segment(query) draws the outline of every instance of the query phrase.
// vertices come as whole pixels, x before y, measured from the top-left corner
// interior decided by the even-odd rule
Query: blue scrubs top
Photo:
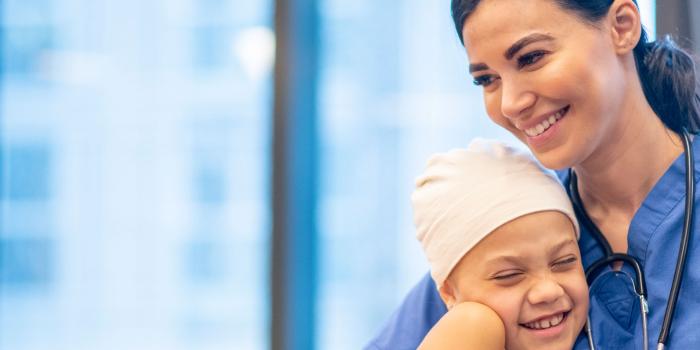
[[[685,188],[685,176],[684,155],[680,155],[653,188],[633,218],[628,233],[628,253],[639,260],[645,275],[649,303],[648,332],[650,349],[656,347],[674,273],[684,216]],[[604,272],[591,284],[590,293],[591,304],[590,315],[594,340],[598,349],[642,349],[642,331],[638,300],[632,291],[629,283],[620,283],[621,279],[609,272]],[[430,329],[446,311],[429,273],[414,287],[378,335],[364,348],[368,350],[389,349],[415,349]],[[700,292],[700,222],[700,189],[696,189],[693,229],[679,296],[668,341],[666,347],[672,349],[700,349]],[[603,256],[603,250],[582,224],[579,244],[584,268]],[[700,177],[700,142],[694,142],[696,186]],[[574,349],[588,349],[587,338],[582,334],[577,340]],[[558,172],[561,182],[568,185],[568,171]],[[623,270],[634,276],[626,265]]]

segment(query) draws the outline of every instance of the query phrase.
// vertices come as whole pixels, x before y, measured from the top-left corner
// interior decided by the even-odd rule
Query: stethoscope
[[[640,309],[642,321],[643,349],[648,350],[648,340],[647,317],[648,311],[647,294],[644,275],[639,261],[633,256],[623,253],[614,253],[608,241],[586,213],[578,190],[576,174],[571,169],[569,173],[570,177],[569,190],[574,209],[580,221],[593,235],[604,251],[604,257],[594,262],[587,268],[585,273],[587,281],[590,286],[598,271],[616,262],[621,262],[629,264],[634,272],[635,276],[633,283],[635,291],[640,300]],[[664,317],[657,345],[657,350],[663,350],[668,339],[683,274],[689,242],[694,210],[694,157],[688,132],[683,130],[682,135],[685,156],[686,188],[685,214],[680,246],[672,284],[667,303]],[[585,329],[590,349],[595,350],[591,326],[590,317],[588,317]]]

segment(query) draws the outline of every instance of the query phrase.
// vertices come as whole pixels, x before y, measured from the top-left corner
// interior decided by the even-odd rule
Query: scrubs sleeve
[[[378,335],[363,349],[368,350],[399,350],[408,349],[412,350],[416,349],[424,337],[432,327],[447,311],[445,306],[440,298],[434,283],[430,275],[426,274],[404,299],[398,310],[395,311]]]

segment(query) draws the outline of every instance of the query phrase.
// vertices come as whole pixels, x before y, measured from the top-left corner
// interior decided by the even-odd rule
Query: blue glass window
[[[3,238],[0,238],[0,289],[15,293],[23,288],[29,288],[30,292],[48,287],[53,279],[53,263],[54,259],[52,242],[48,239],[44,238]]]
[[[0,1],[3,29],[0,93],[0,349],[26,350],[49,349],[263,349],[268,345],[268,270],[269,212],[268,197],[271,76],[274,47],[271,2],[234,0],[112,1],[12,0]]]
[[[51,173],[51,156],[47,146],[43,145],[10,145],[4,155],[0,159],[0,164],[5,164],[6,170],[4,176],[7,185],[1,187],[6,189],[7,195],[0,189],[0,195],[14,201],[27,200],[45,200],[50,197]]]

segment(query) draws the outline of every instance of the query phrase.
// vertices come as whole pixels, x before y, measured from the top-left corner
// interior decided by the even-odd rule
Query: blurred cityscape
[[[137,1],[79,0],[2,0],[2,18],[0,102],[0,350],[67,349],[265,349],[269,347],[269,298],[272,71],[275,44],[272,1],[206,0]],[[358,349],[375,334],[413,284],[428,270],[414,237],[409,199],[414,179],[431,153],[462,147],[476,136],[512,139],[491,123],[483,111],[480,89],[471,86],[465,55],[452,26],[448,2],[405,1],[329,0],[319,2],[322,32],[319,95],[321,153],[319,215],[319,291],[316,339],[318,349]]]
[[[2,174],[0,257],[0,349],[263,349],[267,343],[267,255],[269,219],[267,201],[270,86],[269,65],[246,52],[252,40],[258,55],[271,57],[275,42],[269,29],[270,3],[258,1],[94,1],[3,0],[3,64],[1,108]]]

